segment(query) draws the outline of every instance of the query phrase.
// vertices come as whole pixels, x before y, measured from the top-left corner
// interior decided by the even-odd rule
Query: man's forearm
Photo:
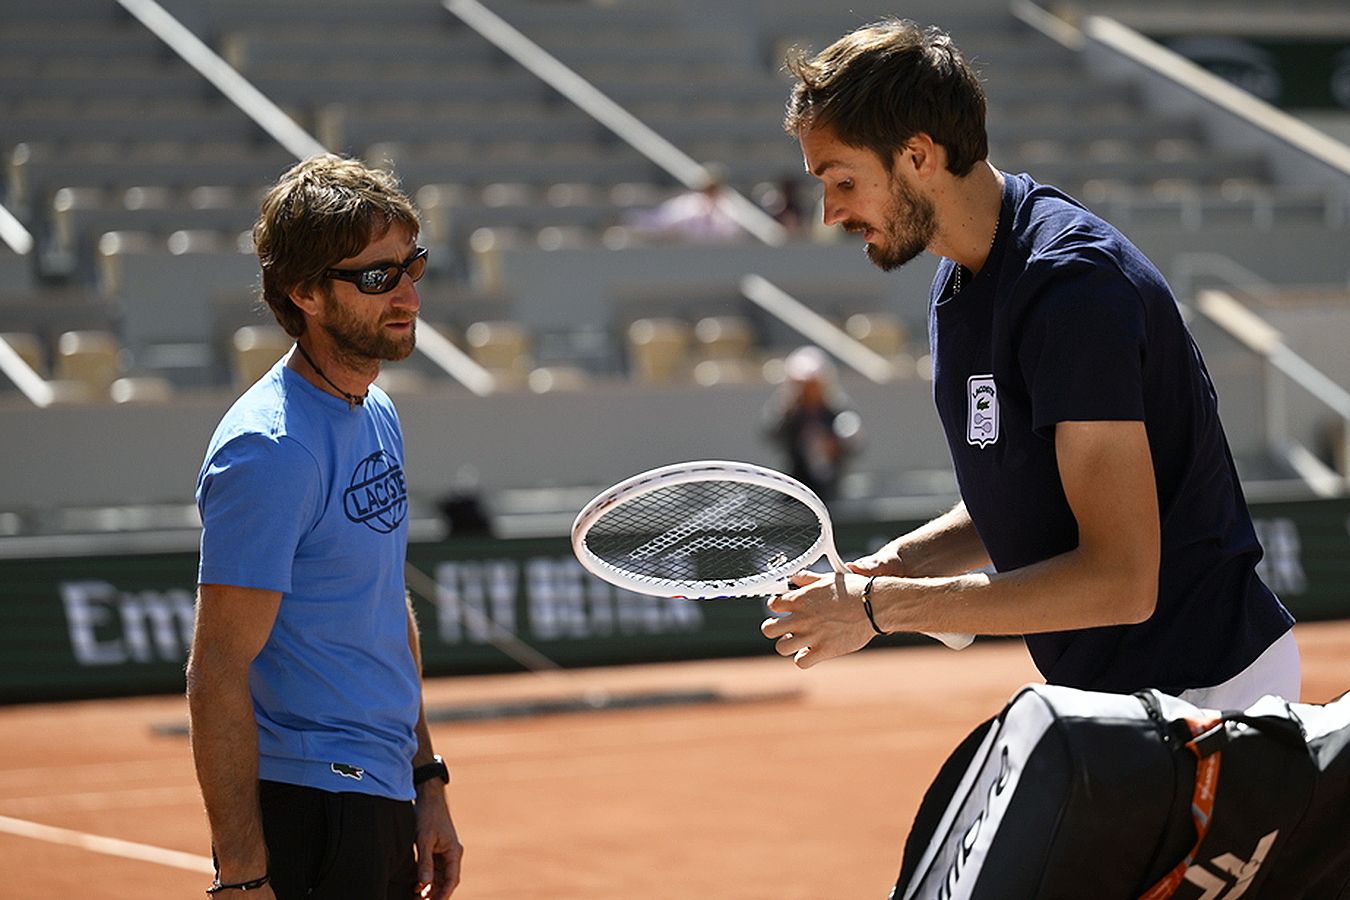
[[[217,858],[221,880],[227,882],[256,878],[266,872],[267,861],[258,796],[258,734],[247,679],[203,677],[202,672],[189,668],[188,695],[192,748],[198,779],[211,828],[213,848]]]
[[[902,563],[900,574],[910,577],[936,577],[962,574],[989,565],[988,554],[962,502],[954,508],[893,542],[893,547]]]
[[[409,648],[412,655],[419,682],[419,711],[415,731],[418,745],[412,761],[414,767],[431,762],[434,755],[429,728],[425,715],[425,705],[421,698],[422,658],[420,643],[420,630],[413,607],[410,593],[407,597],[407,628]]]

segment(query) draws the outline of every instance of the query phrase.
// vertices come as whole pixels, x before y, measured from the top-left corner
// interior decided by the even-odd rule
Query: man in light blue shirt
[[[408,510],[401,425],[389,396],[372,384],[383,361],[407,358],[413,348],[420,301],[414,284],[426,267],[426,251],[416,246],[418,216],[391,177],[353,160],[324,155],[302,162],[284,175],[265,198],[253,233],[262,269],[263,298],[297,345],[230,407],[211,440],[196,488],[203,523],[196,632],[187,676],[194,756],[212,833],[218,875],[211,892],[299,898],[450,896],[458,882],[462,849],[443,794],[449,773],[433,750],[421,703],[420,650],[403,580]]]

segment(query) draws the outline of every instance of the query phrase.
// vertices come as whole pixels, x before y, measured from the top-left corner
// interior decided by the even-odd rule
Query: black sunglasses
[[[329,278],[348,281],[356,285],[359,292],[366,294],[382,294],[392,291],[398,284],[405,272],[414,283],[422,277],[427,265],[428,250],[424,247],[418,247],[411,256],[401,263],[389,263],[361,270],[338,269],[334,268],[326,270],[324,274]]]

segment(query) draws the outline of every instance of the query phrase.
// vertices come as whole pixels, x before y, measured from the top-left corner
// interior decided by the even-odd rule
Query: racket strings
[[[586,548],[605,564],[635,577],[691,583],[726,582],[759,576],[789,567],[812,551],[822,537],[818,515],[803,503],[771,487],[732,481],[706,481],[667,486],[616,505],[595,523],[586,536]]]

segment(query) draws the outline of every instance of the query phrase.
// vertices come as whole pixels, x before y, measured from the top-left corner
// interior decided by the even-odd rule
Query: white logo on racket
[[[999,409],[996,384],[992,374],[970,376],[967,383],[968,399],[968,416],[967,439],[968,444],[984,448],[996,442],[999,436]]]
[[[680,526],[664,533],[629,553],[630,558],[640,559],[661,553],[694,533],[702,530],[720,528],[738,531],[752,530],[756,527],[753,520],[727,518],[728,514],[747,503],[747,495],[743,493],[734,493],[695,516]],[[703,543],[709,539],[704,535],[683,550],[682,554],[690,554],[699,549],[706,549]]]
[[[702,535],[670,553],[672,558],[690,556],[703,551],[745,550],[763,546],[763,539],[754,536],[716,535]]]

